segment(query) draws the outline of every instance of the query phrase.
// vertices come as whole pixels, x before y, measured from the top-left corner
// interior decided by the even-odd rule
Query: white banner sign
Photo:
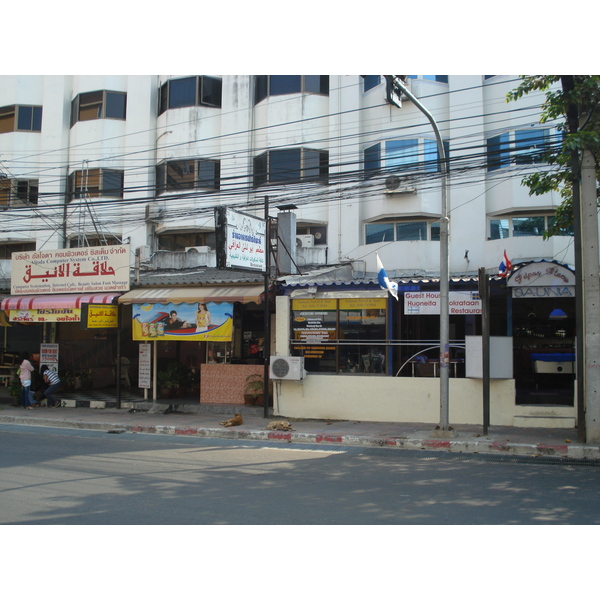
[[[144,389],[151,389],[151,344],[140,344],[139,349],[139,360],[138,383],[138,387]]]
[[[404,309],[405,315],[440,315],[440,292],[434,291],[429,292],[404,292]],[[478,292],[474,291],[467,291],[463,292],[449,292],[449,315],[481,314],[482,310],[481,302]]]
[[[266,268],[266,224],[264,220],[231,210],[227,210],[226,244],[226,266],[260,270],[264,272]]]
[[[52,343],[42,343],[40,346],[40,354],[39,361],[40,367],[45,364],[50,369],[56,373],[58,372],[59,358],[59,345]]]
[[[92,247],[42,251],[16,252],[12,253],[11,295],[84,293],[129,291],[130,287],[130,277],[129,264],[130,256],[129,245],[117,245],[113,246]]]

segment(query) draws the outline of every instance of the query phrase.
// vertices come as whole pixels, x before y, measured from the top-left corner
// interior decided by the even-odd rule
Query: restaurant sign
[[[44,251],[13,252],[11,263],[11,295],[63,294],[74,293],[117,292],[128,291],[130,287],[129,261],[130,257],[129,245],[61,249]]]

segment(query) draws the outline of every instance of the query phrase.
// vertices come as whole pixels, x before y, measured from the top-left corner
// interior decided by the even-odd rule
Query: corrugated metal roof
[[[247,284],[258,283],[264,281],[264,276],[262,272],[257,272],[227,269],[218,269],[214,267],[200,267],[192,269],[183,269],[160,271],[152,271],[140,273],[139,281],[135,283],[132,287],[182,286],[230,284]]]

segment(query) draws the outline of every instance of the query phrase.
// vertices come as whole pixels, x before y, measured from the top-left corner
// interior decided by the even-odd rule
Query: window
[[[106,169],[91,169],[82,171],[76,171],[69,175],[67,195],[67,201],[88,197],[113,197],[122,198],[124,190],[124,175],[122,171]]]
[[[321,183],[326,183],[328,179],[328,165],[329,159],[327,151],[321,151],[305,149],[290,149],[286,150],[274,150],[266,152],[254,159],[254,187],[269,183],[294,183],[302,181],[313,181]]]
[[[510,156],[509,136],[507,133],[487,139],[487,170],[491,171],[499,169],[509,165],[510,163]]]
[[[205,106],[221,108],[222,102],[222,79],[208,76],[194,76],[185,78],[169,80],[161,86],[159,98],[159,115],[170,109],[197,106]]]
[[[371,244],[383,242],[404,241],[439,241],[440,231],[439,222],[419,221],[398,221],[396,222],[371,223],[365,224],[365,244]]]
[[[13,252],[21,252],[32,251],[36,250],[36,246],[35,242],[30,243],[16,243],[0,244],[0,260],[10,260]]]
[[[18,131],[41,131],[42,111],[42,106],[29,106],[13,105],[0,108],[0,133],[4,133]]]
[[[69,239],[69,248],[92,247],[118,245],[122,244],[121,240],[111,235],[106,237],[86,236]]]
[[[385,142],[385,170],[389,172],[399,172],[418,169],[427,172],[436,172],[441,170],[438,148],[436,140],[402,139],[404,140],[390,140]],[[365,149],[363,153],[363,165],[365,177],[370,177],[381,173],[381,144],[377,143]],[[446,156],[448,159],[449,147],[448,142],[443,142]]]
[[[126,104],[127,94],[122,92],[116,92],[102,90],[80,94],[72,101],[71,110],[71,126],[80,121],[86,121],[106,118],[124,120],[126,117]]]
[[[292,354],[296,356],[304,356],[305,369],[310,372],[359,373],[386,374],[385,346],[387,338],[386,333],[386,312],[387,300],[383,298],[349,298],[347,299],[293,299],[291,303],[292,313]]]
[[[448,75],[408,75],[408,78],[413,79],[421,79],[433,81],[448,84]]]
[[[171,161],[158,165],[156,169],[156,192],[158,196],[165,191],[173,191],[199,189],[216,190],[220,190],[220,161],[207,160],[203,159],[199,160],[191,160]]]
[[[366,92],[373,88],[377,86],[381,83],[381,75],[363,75],[363,92]]]
[[[558,132],[553,135],[549,129],[533,129],[517,130],[492,137],[487,139],[487,170],[492,171],[509,166],[511,162],[518,165],[539,163],[546,162],[546,154],[551,150],[552,145],[561,140]]]
[[[312,93],[325,95],[329,95],[329,76],[323,75],[259,75],[255,77],[255,91],[254,104],[257,104],[269,96],[284,95],[298,93]]]
[[[10,207],[11,206],[26,206],[31,204],[38,205],[38,180],[31,180],[11,179],[5,178],[0,180],[0,206]]]
[[[530,215],[532,216],[505,217],[490,220],[490,240],[503,239],[511,237],[542,236],[546,230],[552,226],[556,218],[552,215]],[[567,236],[573,236],[573,229],[570,227],[563,230],[561,234]]]
[[[195,232],[184,232],[178,233],[175,232],[171,233],[160,234],[158,237],[158,246],[160,250],[179,251],[185,251],[185,249],[191,247],[208,246],[214,249],[216,244],[214,232],[205,232],[201,233]]]

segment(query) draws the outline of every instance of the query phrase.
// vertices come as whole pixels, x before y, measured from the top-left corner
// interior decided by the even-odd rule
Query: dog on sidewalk
[[[241,414],[237,413],[235,413],[233,417],[227,420],[220,422],[220,426],[221,425],[225,427],[229,427],[241,425],[243,423],[243,419]]]
[[[288,421],[283,420],[271,421],[263,430],[276,430],[289,431],[293,431],[293,429]]]

